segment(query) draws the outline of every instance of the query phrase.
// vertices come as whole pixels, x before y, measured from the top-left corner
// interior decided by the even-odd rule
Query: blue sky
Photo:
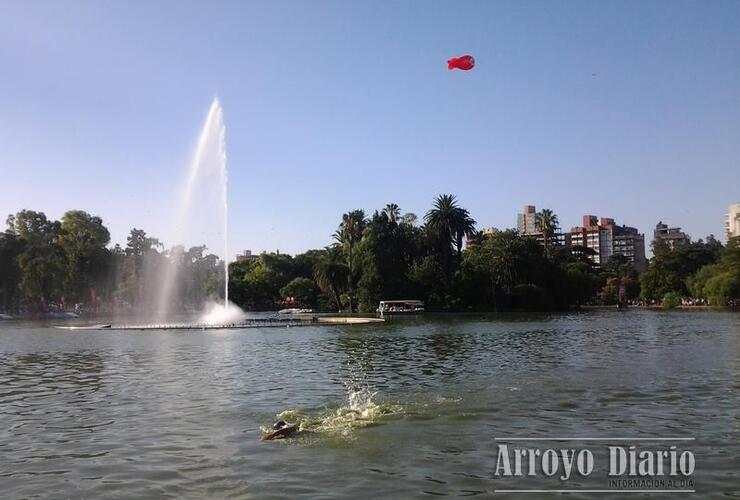
[[[650,239],[657,220],[681,226],[695,238],[722,233],[726,206],[740,198],[740,2],[577,2],[456,2],[450,1],[324,2],[0,1],[0,216],[29,207],[59,218],[66,209],[83,209],[103,217],[116,242],[123,242],[131,227],[140,227],[169,244],[173,229],[166,210],[174,203],[210,101],[217,95],[224,105],[229,156],[232,254],[242,249],[296,252],[327,245],[343,212],[360,207],[369,213],[391,201],[421,217],[438,193],[454,193],[482,226],[512,227],[523,203],[554,209],[564,227],[576,226],[586,212],[638,227]],[[478,66],[471,72],[447,71],[447,58],[467,53],[474,55]],[[216,229],[202,240],[217,242]]]

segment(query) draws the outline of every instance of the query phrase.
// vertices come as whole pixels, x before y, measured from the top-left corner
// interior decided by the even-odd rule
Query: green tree
[[[127,237],[127,245],[123,250],[123,254],[117,257],[118,268],[116,272],[117,280],[117,286],[114,295],[117,303],[124,308],[134,308],[138,310],[151,309],[156,302],[155,292],[161,286],[160,276],[165,263],[165,256],[160,253],[162,246],[158,239],[149,237],[145,231],[141,229],[133,228]]]
[[[386,205],[383,211],[391,224],[395,224],[399,221],[401,217],[401,213],[400,209],[398,205],[394,203],[390,203]]]
[[[293,297],[297,303],[302,306],[315,307],[317,302],[318,289],[314,281],[311,279],[303,277],[296,277],[283,287],[280,292],[283,298]]]
[[[640,291],[639,280],[639,276],[633,265],[626,256],[619,254],[614,254],[609,259],[601,268],[600,276],[604,284],[598,295],[602,301],[607,304],[615,304],[621,301],[632,300],[638,297]]]
[[[239,306],[252,310],[271,310],[278,306],[283,298],[281,291],[295,276],[295,269],[293,258],[289,255],[274,253],[263,253],[256,260],[233,264],[230,268],[230,298]]]
[[[524,238],[514,230],[504,230],[484,238],[481,244],[472,247],[466,256],[467,265],[472,268],[474,272],[486,277],[488,292],[494,310],[505,308],[527,308],[526,300],[536,295],[539,306],[555,302],[545,290],[553,289],[559,280],[553,278],[558,270],[544,256],[542,247],[532,238]]]
[[[224,282],[223,269],[223,263],[216,255],[208,253],[205,245],[192,247],[186,251],[182,246],[174,246],[169,253],[169,264],[177,267],[178,286],[172,291],[176,297],[176,307],[181,310],[201,310],[208,299],[214,301],[223,299],[223,286]]]
[[[416,293],[415,297],[423,298],[430,309],[449,309],[448,298],[448,286],[447,281],[444,277],[444,272],[438,260],[433,255],[428,255],[423,257],[412,265],[409,273],[409,277]]]
[[[322,257],[325,251],[321,249],[319,250],[309,250],[301,254],[298,254],[293,257],[293,277],[304,277],[313,279],[314,271],[315,267]]]
[[[244,278],[250,269],[256,262],[252,260],[244,260],[230,263],[228,270],[229,272],[229,294],[230,300],[242,308],[246,307],[249,297],[249,291],[245,289]]]
[[[400,299],[408,296],[412,289],[408,274],[411,266],[419,254],[415,240],[420,230],[405,222],[398,223],[392,220],[384,209],[383,213],[376,211],[368,223],[363,237],[358,249],[358,256],[360,276],[358,283],[358,306],[361,311],[374,311],[381,299]]]
[[[407,224],[411,226],[415,226],[417,224],[418,218],[416,214],[411,212],[406,212],[401,218],[401,222]]]
[[[30,244],[41,245],[45,245],[50,244],[52,239],[60,232],[60,223],[57,221],[50,221],[43,212],[38,212],[30,210],[22,210],[16,214],[8,216],[7,221],[7,232]]]
[[[13,233],[0,233],[0,311],[16,312],[20,306],[20,292],[21,272],[18,263],[18,259],[23,250],[23,243]]]
[[[367,223],[363,210],[355,210],[344,214],[338,229],[334,235],[334,239],[341,245],[347,266],[347,285],[348,303],[350,312],[354,311],[353,300],[355,293],[355,285],[357,280],[356,265],[356,250],[357,246],[361,240]]]
[[[553,213],[553,211],[549,209],[544,209],[536,214],[536,225],[537,229],[543,236],[543,241],[546,255],[550,255],[550,248],[553,244],[555,240],[555,235],[559,227],[559,223],[557,215]]]
[[[681,304],[681,297],[676,292],[672,291],[666,293],[662,298],[661,303],[662,307],[666,309],[673,309],[677,307],[677,306]]]
[[[60,249],[64,256],[64,287],[67,297],[76,301],[85,301],[103,284],[108,274],[107,267],[110,261],[108,251],[106,247],[110,240],[110,235],[101,218],[78,210],[67,211],[63,216],[59,233],[56,237],[54,242]]]
[[[715,240],[705,243],[701,240],[687,245],[682,245],[672,250],[659,240],[655,241],[653,247],[654,255],[649,264],[647,271],[640,276],[641,296],[646,300],[660,301],[668,292],[674,292],[682,297],[687,296],[689,292],[686,281],[703,266],[713,263],[717,258],[722,248]]]
[[[328,294],[338,310],[342,309],[341,293],[347,285],[347,277],[349,271],[343,257],[341,249],[338,245],[333,245],[326,248],[324,253],[314,268],[314,274],[315,280],[318,286],[324,293]]]
[[[17,258],[20,275],[20,287],[22,292],[23,300],[30,310],[46,310],[49,303],[63,303],[63,292],[64,260],[62,251],[55,243],[56,238],[60,233],[61,229],[59,221],[50,221],[43,212],[37,212],[29,210],[23,210],[13,216],[8,217],[8,232],[21,242],[23,249]]]
[[[688,280],[689,287],[694,296],[705,299],[710,305],[719,306],[725,306],[740,298],[740,246],[731,241],[721,253],[716,263],[703,266],[697,273]]]
[[[599,287],[601,280],[594,270],[593,266],[580,261],[568,262],[564,267],[565,277],[564,277],[567,301],[568,305],[574,304],[579,306],[587,303],[593,299]]]
[[[125,249],[126,255],[137,256],[142,256],[151,250],[162,246],[158,239],[148,237],[144,230],[133,228],[127,238],[127,245]]]
[[[434,201],[433,206],[426,214],[424,218],[427,230],[434,241],[445,275],[449,276],[452,269],[452,259],[453,245],[456,250],[458,257],[462,255],[463,237],[474,237],[476,233],[475,226],[475,220],[471,218],[467,210],[459,206],[455,195],[444,194],[437,197]]]

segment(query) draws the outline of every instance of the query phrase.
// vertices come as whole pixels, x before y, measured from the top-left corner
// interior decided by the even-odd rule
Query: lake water
[[[626,437],[643,439],[630,445],[689,448],[696,457],[693,498],[740,497],[740,315],[734,313],[632,310],[624,312],[608,310],[556,315],[471,315],[406,317],[371,325],[206,331],[63,331],[38,323],[0,323],[0,490],[2,498],[423,498],[440,495],[509,498],[554,498],[552,494],[494,493],[496,489],[607,488],[605,471],[565,482],[543,476],[506,479],[494,476],[498,444],[512,437]],[[305,433],[283,442],[260,442],[261,428],[270,426],[278,417],[302,423]],[[512,442],[508,445],[604,449],[607,442]],[[624,492],[573,493],[565,498],[626,498]],[[663,436],[691,438],[695,441],[671,443],[648,441]],[[677,494],[631,494],[629,498],[675,498]]]

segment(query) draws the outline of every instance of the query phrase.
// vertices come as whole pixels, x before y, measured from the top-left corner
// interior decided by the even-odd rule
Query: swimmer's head
[[[274,430],[278,430],[288,425],[287,424],[285,421],[281,420],[278,421],[273,424],[273,428]]]

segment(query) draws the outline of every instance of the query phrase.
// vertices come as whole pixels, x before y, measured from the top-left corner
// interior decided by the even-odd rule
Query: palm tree
[[[314,277],[318,286],[323,292],[331,295],[332,299],[336,302],[338,310],[341,310],[342,303],[341,302],[340,291],[347,281],[348,270],[343,260],[341,248],[335,244],[326,248],[325,252],[314,267]]]
[[[553,213],[553,211],[549,209],[544,209],[536,214],[536,222],[537,230],[543,235],[545,254],[549,256],[549,247],[559,227],[559,223],[557,215]]]
[[[353,309],[353,299],[355,275],[354,265],[355,255],[355,248],[362,238],[367,225],[364,210],[356,210],[343,214],[341,223],[338,229],[333,236],[343,249],[348,271],[347,278],[348,285],[349,305],[350,313]]]
[[[389,203],[383,210],[391,224],[396,223],[400,219],[401,215],[401,211],[398,205],[394,203]]]
[[[437,242],[439,246],[440,258],[446,276],[449,274],[451,255],[451,247],[453,240],[453,230],[456,208],[455,196],[443,194],[439,196],[434,202],[433,207],[425,214],[424,219],[427,228],[430,234]]]
[[[458,212],[458,217],[455,226],[456,246],[458,255],[461,255],[462,251],[463,238],[474,238],[478,234],[475,227],[476,221],[470,217],[468,210],[460,208]]]
[[[510,293],[513,288],[519,281],[519,272],[520,268],[519,257],[522,253],[521,241],[515,233],[510,231],[504,231],[500,235],[492,251],[492,258],[490,264],[498,286]]]
[[[437,197],[433,204],[433,208],[428,211],[424,218],[427,227],[435,233],[444,249],[446,247],[448,254],[450,245],[455,245],[459,255],[462,250],[462,242],[464,237],[473,237],[476,235],[475,226],[475,221],[470,216],[468,210],[458,206],[455,195],[444,194]]]
[[[491,240],[491,244],[484,248],[491,278],[494,310],[498,310],[497,297],[497,291],[502,290],[506,295],[510,295],[517,284],[521,283],[527,268],[524,256],[526,252],[526,240],[520,237],[516,230],[505,230],[495,234]]]

